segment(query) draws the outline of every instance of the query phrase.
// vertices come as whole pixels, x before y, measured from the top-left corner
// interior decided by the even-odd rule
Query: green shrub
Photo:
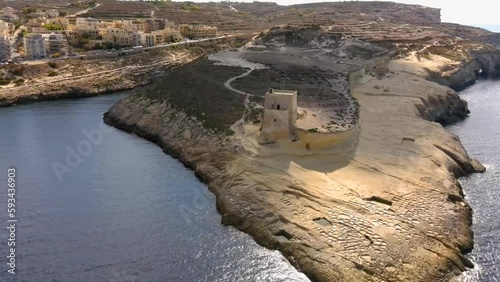
[[[9,79],[0,79],[0,85],[6,85],[10,84],[11,80]]]
[[[17,76],[22,76],[24,72],[24,67],[16,67],[18,68],[14,68],[11,72],[13,74]]]
[[[311,29],[317,31],[317,30],[321,30],[321,26],[317,24],[313,24],[311,27]]]
[[[53,77],[58,75],[59,74],[55,71],[52,71],[48,73],[48,76]]]
[[[47,65],[52,68],[55,69],[58,67],[57,64],[58,63],[52,62],[48,62]]]

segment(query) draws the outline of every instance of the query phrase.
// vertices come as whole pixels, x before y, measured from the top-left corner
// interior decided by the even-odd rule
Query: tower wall
[[[293,125],[289,123],[289,112],[280,110],[265,109],[264,116],[262,124],[262,135],[265,139],[270,141],[279,139],[284,138],[289,138],[291,134]]]

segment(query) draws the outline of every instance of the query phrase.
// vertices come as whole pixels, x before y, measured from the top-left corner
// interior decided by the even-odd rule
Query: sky
[[[500,0],[476,0],[472,1],[468,0],[400,0],[395,2],[410,4],[417,4],[437,8],[441,8],[441,18],[443,22],[453,22],[467,25],[484,26],[500,26]],[[263,1],[275,2],[281,5],[287,5],[303,3],[322,2],[327,2],[324,0],[260,0]],[[242,1],[240,0],[231,0],[235,2],[253,2],[253,0]],[[194,0],[197,2],[205,2],[210,0]]]

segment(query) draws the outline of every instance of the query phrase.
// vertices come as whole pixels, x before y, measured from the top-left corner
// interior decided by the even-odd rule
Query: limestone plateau
[[[222,51],[169,70],[161,79],[114,105],[103,117],[107,123],[149,139],[193,169],[217,197],[217,207],[222,216],[222,221],[252,235],[259,244],[281,251],[292,264],[314,281],[457,281],[463,271],[474,266],[464,255],[473,248],[472,211],[466,202],[457,178],[466,174],[484,171],[484,167],[468,155],[457,137],[447,131],[443,125],[465,119],[469,113],[466,103],[454,92],[473,83],[480,77],[499,77],[500,53],[491,43],[496,34],[474,28],[440,23],[439,10],[391,3],[356,2],[349,4],[326,3],[295,6],[296,10],[312,8],[314,17],[303,15],[301,21],[275,15],[286,23],[263,32],[242,48]],[[295,128],[302,128],[305,134],[293,136],[288,132],[263,136],[261,132],[264,110],[275,110],[275,102],[265,106],[265,94],[272,91],[297,97],[297,105],[290,101]],[[313,146],[323,136],[329,137],[327,146]],[[236,4],[236,10],[248,4]]]

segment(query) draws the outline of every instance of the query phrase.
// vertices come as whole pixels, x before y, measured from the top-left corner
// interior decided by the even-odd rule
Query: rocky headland
[[[107,123],[149,139],[193,169],[217,197],[217,206],[222,216],[222,221],[252,235],[259,244],[280,250],[290,262],[314,281],[444,281],[458,279],[462,271],[474,266],[463,254],[472,249],[471,213],[457,178],[469,173],[485,171],[483,166],[469,157],[457,138],[441,125],[464,119],[469,113],[467,105],[452,88],[461,89],[482,76],[492,76],[499,63],[495,48],[484,44],[459,41],[448,35],[427,31],[425,39],[378,41],[371,34],[365,39],[341,36],[327,27],[286,27],[271,29],[245,48],[221,52],[174,70],[154,85],[117,103],[103,116]],[[299,90],[299,110],[321,118],[313,120],[318,129],[347,135],[333,150],[309,150],[290,147],[284,142],[261,144],[258,139],[263,95],[269,87]],[[432,43],[447,40],[451,43]]]
[[[220,30],[235,28],[247,31],[266,30],[244,48],[224,50],[207,57],[205,52],[193,52],[178,63],[171,64],[181,53],[169,51],[161,55],[164,60],[155,65],[158,57],[147,56],[122,58],[118,64],[99,68],[86,62],[45,67],[43,78],[32,83],[22,82],[9,71],[4,71],[3,78],[25,85],[12,85],[0,90],[0,105],[6,105],[35,100],[94,95],[149,84],[112,107],[104,116],[105,122],[153,141],[193,170],[216,196],[223,223],[231,225],[253,236],[259,244],[281,251],[292,264],[314,281],[457,281],[462,272],[475,265],[463,255],[473,248],[472,211],[466,202],[457,177],[484,170],[483,166],[467,154],[457,137],[447,131],[443,126],[466,118],[469,113],[467,105],[455,92],[473,83],[479,78],[498,78],[500,73],[500,53],[496,47],[498,35],[476,28],[440,23],[440,10],[417,6],[382,2],[301,4],[291,7],[268,4],[234,3],[231,10],[227,4],[202,4],[200,14],[223,19],[228,23]],[[264,93],[269,88],[298,90],[299,126],[314,133],[338,135],[333,148],[309,150],[287,140],[263,144],[259,138]],[[133,3],[138,12],[150,13],[153,3]],[[92,13],[105,14],[113,5],[105,3]],[[169,4],[157,9],[179,16],[172,7],[179,4]],[[53,70],[58,75],[48,77]]]

